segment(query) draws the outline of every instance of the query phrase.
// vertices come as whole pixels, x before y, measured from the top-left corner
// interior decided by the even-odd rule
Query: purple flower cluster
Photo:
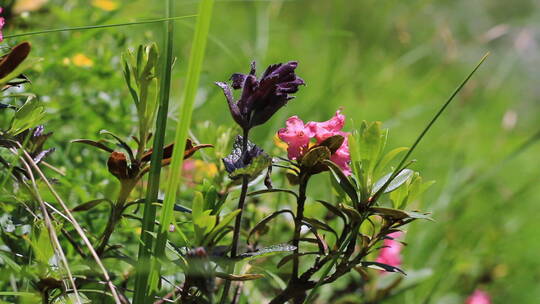
[[[295,97],[289,94],[297,93],[299,85],[304,85],[304,81],[294,73],[298,63],[293,60],[284,64],[280,63],[269,66],[260,79],[257,80],[255,62],[252,63],[250,74],[244,74],[236,73],[231,76],[232,88],[226,82],[216,82],[223,90],[229,106],[230,111],[236,123],[241,126],[243,130],[248,130],[255,126],[263,124],[267,121],[282,107],[290,100]],[[239,101],[234,99],[232,89],[237,90],[241,89],[242,91]]]

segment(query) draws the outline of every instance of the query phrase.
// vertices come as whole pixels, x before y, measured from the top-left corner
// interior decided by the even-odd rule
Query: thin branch
[[[70,210],[58,194],[54,189],[51,184],[47,178],[28,153],[19,145],[19,147],[30,165],[38,174],[45,183],[48,189],[65,211],[67,216],[71,221],[75,229],[82,239],[90,251],[94,259],[103,273],[105,279],[112,294],[116,304],[120,304],[122,303],[116,291],[116,288],[113,284],[107,271],[93,247],[91,243],[85,234],[83,230],[74,217]]]
[[[41,210],[43,214],[44,221],[47,227],[48,232],[52,243],[55,248],[56,253],[59,257],[62,263],[68,276],[70,282],[73,288],[77,303],[83,304],[79,294],[72,274],[66,257],[64,253],[53,225],[51,219],[44,202],[40,194],[32,171],[30,167],[23,157],[20,157],[21,162],[26,168],[32,182],[33,190],[29,189],[35,198],[39,202]],[[28,154],[23,150],[24,155],[27,156]],[[29,159],[33,162],[32,158],[30,156]]]

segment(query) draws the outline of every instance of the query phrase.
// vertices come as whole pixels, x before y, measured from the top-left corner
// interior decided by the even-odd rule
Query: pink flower
[[[287,150],[288,152],[288,158],[292,160],[296,160],[306,152],[308,148],[309,144],[311,138],[315,136],[310,127],[307,126],[310,124],[304,125],[303,121],[296,116],[291,116],[286,122],[286,128],[283,128],[278,131],[278,136],[280,139],[288,144]]]
[[[465,304],[492,304],[489,294],[479,289],[476,289],[473,293],[473,294],[469,296],[466,300]]]
[[[332,161],[342,168],[343,172],[347,175],[351,175],[352,173],[351,169],[349,165],[350,159],[349,147],[348,142],[348,137],[349,133],[340,132],[339,135],[341,135],[344,137],[344,141],[341,147],[333,154],[332,155],[330,159]]]
[[[309,122],[305,124],[297,116],[293,116],[288,119],[286,123],[287,127],[278,131],[278,137],[288,144],[288,157],[292,160],[296,160],[308,151],[311,139],[315,138],[317,144],[334,135],[342,135],[345,139],[341,146],[329,159],[341,167],[345,174],[349,175],[352,173],[349,165],[350,157],[348,142],[348,133],[341,131],[345,122],[345,116],[338,110],[333,118],[324,122]]]
[[[5,19],[2,17],[0,17],[0,42],[4,41],[3,40],[3,35],[2,30],[5,24]],[[0,15],[3,11],[3,9],[1,6],[0,9]]]
[[[341,131],[344,125],[345,120],[345,116],[338,110],[333,118],[327,121],[323,122],[310,122],[306,125],[312,130],[318,143],[332,136],[337,134],[342,135],[347,134]]]
[[[384,248],[382,248],[376,260],[376,262],[389,265],[395,267],[400,267],[402,262],[401,254],[400,253],[403,246],[400,242],[393,240],[389,239],[385,239],[383,243]],[[402,232],[395,232],[388,235],[390,237],[395,238],[393,239],[399,238],[402,234]]]

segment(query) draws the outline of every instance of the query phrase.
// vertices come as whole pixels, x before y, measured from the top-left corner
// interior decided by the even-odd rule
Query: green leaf
[[[341,217],[344,221],[346,224],[347,222],[347,220],[345,215],[340,209],[328,202],[321,200],[315,200],[320,203],[324,206],[324,207],[337,216]]]
[[[339,204],[338,207],[344,213],[348,216],[350,221],[353,222],[360,222],[362,219],[362,217],[360,213],[355,209],[343,204]]]
[[[351,155],[351,167],[354,174],[357,178],[361,178],[361,171],[360,167],[361,157],[358,140],[359,134],[358,136],[358,131],[355,130],[350,134],[348,139],[350,155]]]
[[[18,109],[11,121],[10,126],[7,132],[13,136],[18,134],[30,128],[36,127],[37,125],[41,124],[44,116],[44,108],[39,101],[32,96],[30,96],[27,100],[23,106]]]
[[[249,241],[251,237],[254,233],[259,232],[265,228],[268,223],[269,222],[280,214],[287,213],[291,214],[292,217],[294,217],[294,213],[290,210],[286,209],[282,210],[281,210],[274,212],[263,219],[253,227],[248,236],[247,240],[249,243]]]
[[[338,236],[335,230],[327,224],[314,218],[304,217],[303,220],[307,224],[319,230],[322,230],[330,232],[338,239]]]
[[[110,204],[111,206],[113,205],[112,201],[111,201],[108,199],[102,198],[104,199],[98,199],[89,201],[79,205],[72,209],[72,212],[86,211],[91,209],[95,207],[104,202],[106,202]]]
[[[309,255],[319,255],[320,257],[320,252],[316,251],[318,252],[301,252],[288,255],[284,257],[277,263],[276,267],[279,268],[280,268],[285,265],[289,262],[293,260],[295,257],[299,257]]]
[[[363,267],[371,268],[374,269],[381,270],[389,272],[398,272],[404,274],[402,275],[406,275],[406,273],[399,268],[389,265],[381,263],[375,262],[362,262],[359,264]]]
[[[413,176],[414,171],[413,171],[409,169],[404,169],[392,180],[384,191],[384,193],[388,193],[395,190],[396,189],[402,185],[410,178]],[[375,183],[375,184],[372,191],[372,195],[376,193],[387,183],[389,179],[392,175],[392,173],[389,173]]]
[[[18,273],[22,271],[22,266],[20,265],[12,259],[7,255],[7,252],[0,251],[0,258],[2,261],[5,268],[6,266],[14,271]]]
[[[297,198],[298,198],[298,195],[293,191],[285,189],[277,189],[273,188],[275,189],[265,189],[257,191],[252,192],[246,195],[249,196],[255,196],[268,193],[284,193],[292,195]]]
[[[48,228],[44,227],[46,226],[41,224],[38,226],[41,226],[37,237],[33,237],[30,241],[33,250],[37,261],[44,265],[49,265],[49,260],[53,257],[54,253],[54,249],[53,249],[49,234]]]
[[[255,259],[266,257],[277,254],[282,253],[294,251],[297,247],[287,244],[277,244],[279,245],[274,245],[267,247],[261,248],[254,252],[250,252],[244,253],[239,255],[238,258],[249,261]]]
[[[414,178],[414,177],[410,179],[403,185],[392,192],[391,192],[389,197],[392,202],[392,207],[396,209],[402,209],[406,206],[409,199],[409,189],[412,183],[411,182]]]
[[[129,154],[130,158],[130,160],[134,161],[134,155],[132,150],[130,146],[123,140],[118,136],[111,132],[107,130],[100,130],[100,134],[105,135],[107,135],[114,138],[117,141],[118,145],[119,146],[123,148]]]
[[[211,210],[204,210],[204,202],[203,198],[202,193],[196,191],[192,209],[192,215],[193,223],[195,234],[195,245],[203,245],[203,241],[206,234],[210,232],[215,226],[217,217],[211,215]]]
[[[376,163],[378,162],[378,158],[381,146],[382,139],[381,122],[374,122],[368,123],[364,121],[362,124],[360,136],[361,136],[361,140],[359,143],[359,148],[362,161],[364,161],[368,164],[365,168],[369,177],[372,173]]]
[[[271,157],[264,152],[253,159],[251,163],[245,167],[237,169],[230,174],[230,179],[235,179],[239,178],[244,175],[248,175],[251,180],[255,178],[262,173],[262,171],[269,167],[272,163]]]
[[[218,194],[216,188],[209,184],[206,184],[206,180],[205,182],[206,189],[204,192],[204,203],[205,201],[204,208],[206,210],[212,210],[213,215],[217,214],[215,208],[215,204],[218,198]]]
[[[401,153],[409,150],[409,148],[407,147],[400,147],[392,150],[387,153],[379,162],[376,167],[378,172],[385,169],[388,164],[393,160]]]
[[[38,293],[26,292],[4,292],[0,291],[0,296],[13,296],[28,297],[32,297],[41,298]]]
[[[130,66],[130,62],[129,64],[131,54],[129,52],[122,55],[123,63],[123,70],[125,81],[128,87],[129,92],[132,97],[134,102],[137,107],[139,106],[139,97],[136,91],[132,82],[132,69]]]
[[[240,212],[242,210],[238,209],[229,213],[222,218],[221,219],[218,225],[215,226],[205,239],[207,240],[211,240],[215,237],[214,236],[221,232],[227,225],[233,221]]]
[[[110,148],[103,143],[103,141],[95,141],[87,139],[78,139],[70,141],[73,143],[79,143],[89,145],[110,153],[111,153],[115,150]]]
[[[390,208],[378,207],[373,207],[369,209],[373,212],[373,213],[396,220],[409,219],[426,219],[432,221],[434,220],[427,213],[423,213]]]
[[[301,162],[301,166],[307,168],[312,168],[324,161],[329,159],[331,155],[331,153],[328,147],[323,146],[319,146],[311,149],[303,156]]]
[[[320,143],[317,145],[321,147],[326,147],[330,150],[331,154],[335,153],[342,145],[344,141],[344,137],[340,135],[334,135],[324,140]]]
[[[176,211],[186,213],[192,213],[192,210],[184,206],[179,204],[175,204],[174,207],[174,211]]]
[[[215,275],[220,278],[232,281],[245,281],[254,280],[262,278],[264,278],[264,275],[260,274],[249,274],[237,275],[221,273],[222,272],[217,272]]]
[[[359,201],[358,195],[355,187],[347,176],[343,172],[340,167],[331,161],[329,160],[325,160],[324,163],[331,171],[338,180],[341,187],[347,194],[350,197],[354,204],[357,204]]]

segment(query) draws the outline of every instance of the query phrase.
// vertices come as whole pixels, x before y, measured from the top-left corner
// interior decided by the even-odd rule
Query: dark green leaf
[[[355,209],[343,204],[339,204],[338,207],[344,213],[349,217],[350,221],[355,222],[360,222],[362,218],[361,214]]]
[[[323,147],[324,146],[328,148],[330,150],[331,154],[335,153],[342,145],[344,141],[344,137],[340,135],[335,135],[326,139],[317,145]]]
[[[284,189],[265,189],[263,190],[255,191],[248,194],[246,195],[251,196],[256,196],[261,194],[272,193],[286,193],[294,196],[298,199],[298,195],[294,192],[290,190]]]
[[[218,272],[214,274],[219,278],[228,280],[233,281],[245,281],[254,280],[262,278],[264,278],[264,275],[260,274],[251,274],[235,275]]]
[[[134,155],[132,150],[130,146],[123,140],[118,136],[111,132],[107,130],[101,130],[100,133],[101,134],[109,135],[110,136],[117,140],[119,146],[123,148],[126,152],[128,152],[131,162],[132,161],[134,160]]]
[[[100,141],[96,141],[85,139],[77,139],[70,142],[75,143],[79,143],[88,145],[96,147],[109,153],[113,153],[111,152],[115,151],[104,144]]]
[[[86,211],[91,209],[95,207],[104,202],[106,202],[110,204],[112,207],[113,203],[108,199],[103,198],[105,199],[100,199],[92,200],[77,206],[71,210],[74,212],[85,211]]]
[[[338,165],[329,160],[325,160],[324,162],[336,177],[338,179],[339,183],[342,188],[347,194],[355,204],[359,202],[358,194],[357,193],[356,188],[345,174]]]
[[[330,150],[327,147],[321,146],[314,148],[310,150],[302,157],[301,164],[302,167],[311,168],[330,158],[331,154]]]
[[[324,230],[330,232],[336,236],[336,240],[338,238],[335,230],[327,224],[314,218],[304,217],[303,221],[308,225],[320,230]]]
[[[284,210],[280,210],[273,213],[263,219],[253,227],[248,236],[247,241],[249,242],[250,239],[253,234],[262,230],[265,228],[266,224],[279,215],[284,213],[288,213],[292,215],[294,218],[294,214],[291,210],[285,209]]]
[[[381,270],[389,272],[398,272],[404,274],[402,275],[406,275],[406,273],[399,268],[389,265],[381,263],[375,262],[362,262],[359,264],[363,267],[371,268],[374,269]]]
[[[433,219],[428,216],[430,214],[402,210],[398,209],[387,208],[381,207],[373,207],[369,209],[374,213],[382,216],[397,220],[408,219],[408,218],[415,219],[425,219],[433,221]]]
[[[345,222],[346,224],[347,222],[347,220],[345,214],[335,206],[328,202],[320,200],[317,200],[317,202],[321,203],[324,207],[337,216],[341,217]]]
[[[317,252],[306,252],[294,254],[288,255],[282,258],[278,263],[276,267],[279,268],[286,264],[290,261],[295,257],[298,257],[306,255],[319,254],[318,250]]]

